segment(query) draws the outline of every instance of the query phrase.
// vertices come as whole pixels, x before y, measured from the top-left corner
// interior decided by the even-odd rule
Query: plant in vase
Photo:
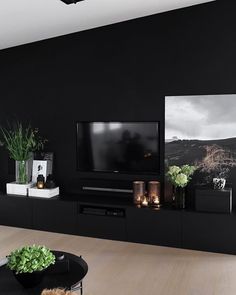
[[[14,275],[19,282],[26,288],[35,286],[40,283],[43,277],[44,272],[50,265],[55,264],[55,255],[49,249],[44,246],[38,246],[34,245],[32,246],[25,246],[10,253],[8,260],[7,267],[12,270]]]
[[[25,129],[21,123],[17,123],[8,129],[1,127],[2,137],[2,142],[5,146],[9,153],[10,158],[14,159],[16,162],[16,183],[22,184],[26,184],[30,182],[31,174],[29,165],[29,161],[32,156],[32,153],[39,150],[43,148],[45,140],[40,137],[37,129],[33,129],[29,124]]]
[[[192,176],[196,169],[196,167],[195,166],[187,165],[183,165],[181,166],[170,166],[167,172],[167,176],[173,186],[173,200],[177,208],[184,209],[185,207],[185,189],[188,184],[190,181]]]

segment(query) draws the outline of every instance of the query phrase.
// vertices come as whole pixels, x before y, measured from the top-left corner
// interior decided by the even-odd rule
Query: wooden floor
[[[148,295],[236,295],[236,256],[208,253],[170,248],[105,240],[37,231],[7,227],[0,226],[0,257],[7,255],[12,250],[27,244],[35,244],[46,245],[52,249],[68,251],[75,254],[82,255],[89,265],[89,271],[84,281],[84,295],[137,295],[141,294]]]

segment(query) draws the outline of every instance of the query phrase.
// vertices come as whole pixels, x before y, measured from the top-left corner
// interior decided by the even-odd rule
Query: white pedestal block
[[[38,197],[47,198],[51,198],[55,196],[58,196],[59,194],[59,187],[57,187],[50,189],[39,189],[36,187],[32,187],[34,188],[29,188],[28,195],[31,197]]]
[[[6,184],[6,188],[7,194],[22,195],[27,196],[28,194],[28,189],[32,187],[33,187],[34,183],[32,182],[31,182],[27,184],[19,184],[15,182],[11,182],[13,183],[8,183]]]

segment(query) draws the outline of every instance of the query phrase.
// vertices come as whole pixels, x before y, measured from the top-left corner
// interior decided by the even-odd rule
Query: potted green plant
[[[10,157],[16,161],[16,184],[28,184],[31,180],[31,175],[30,158],[32,157],[32,153],[39,150],[43,148],[45,141],[39,135],[37,129],[33,129],[29,124],[25,129],[21,123],[17,123],[8,129],[1,127],[2,138],[2,142],[8,151]]]
[[[191,179],[191,177],[197,168],[196,167],[196,166],[187,165],[177,166],[173,165],[175,166],[170,166],[167,172],[167,176],[170,182],[172,183],[173,187],[173,200],[176,208],[183,209],[185,208],[185,187],[187,186]]]
[[[44,246],[31,245],[33,246],[25,246],[10,253],[8,260],[7,267],[12,270],[16,278],[25,288],[29,288],[35,286],[40,283],[43,277],[45,270],[51,265],[55,263],[55,255],[51,252],[52,251]]]

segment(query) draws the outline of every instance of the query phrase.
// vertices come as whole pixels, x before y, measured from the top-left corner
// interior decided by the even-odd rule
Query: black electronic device
[[[106,214],[108,216],[120,217],[124,217],[125,215],[125,211],[122,209],[115,209],[111,208],[113,209],[107,209]]]
[[[95,215],[106,216],[121,217],[125,217],[125,210],[121,208],[112,208],[108,207],[108,208],[101,207],[87,206],[82,206],[81,208],[81,212],[82,214]]]
[[[95,207],[97,208],[91,207],[83,207],[82,212],[83,214],[98,215],[105,216],[106,214],[106,209],[104,208],[99,208]]]
[[[106,172],[115,173],[138,174],[155,174],[159,173],[159,122],[77,122],[77,170],[85,172]]]

